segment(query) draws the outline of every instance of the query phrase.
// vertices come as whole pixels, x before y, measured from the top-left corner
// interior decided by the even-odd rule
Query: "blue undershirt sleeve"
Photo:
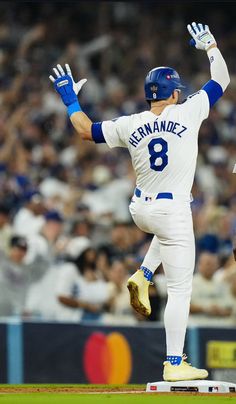
[[[92,126],[91,131],[92,129],[92,137],[95,143],[106,143],[103,133],[102,128],[102,122],[96,122],[98,123],[93,123]]]
[[[223,92],[222,88],[216,81],[212,80],[210,80],[202,87],[202,91],[203,90],[207,93],[209,101],[210,107],[211,108],[218,100],[223,94]]]

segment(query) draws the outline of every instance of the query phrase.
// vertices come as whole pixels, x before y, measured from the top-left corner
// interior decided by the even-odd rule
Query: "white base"
[[[206,380],[195,380],[193,381],[188,381],[166,382],[165,381],[159,382],[147,383],[146,392],[156,393],[171,392],[185,392],[208,393],[236,393],[236,384],[232,383]]]

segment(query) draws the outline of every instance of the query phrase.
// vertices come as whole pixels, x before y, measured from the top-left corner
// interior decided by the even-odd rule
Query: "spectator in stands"
[[[202,211],[202,215],[204,218],[206,228],[204,229],[204,233],[198,238],[197,243],[198,252],[207,251],[214,253],[218,253],[220,259],[225,259],[231,254],[232,250],[232,239],[233,229],[232,225],[233,221],[233,217],[232,213],[222,206],[217,206],[212,203]]]
[[[233,253],[231,252],[230,256],[226,259],[224,261],[222,265],[216,272],[214,275],[214,278],[218,280],[217,281],[221,282],[222,281],[228,283],[232,282],[231,281],[231,277],[235,272],[236,274],[236,268],[235,259]]]
[[[120,323],[133,324],[137,322],[137,319],[135,313],[130,305],[130,300],[128,291],[127,286],[127,280],[129,276],[128,272],[123,262],[116,260],[111,266],[109,273],[108,292],[109,294],[108,313],[103,316],[103,322],[108,323],[116,324]]]
[[[81,311],[61,304],[58,300],[57,291],[57,283],[60,278],[61,270],[69,274],[75,267],[70,263],[60,262],[55,264],[51,264],[40,280],[31,285],[26,296],[23,314],[24,318],[37,320],[40,321],[67,321],[78,322],[81,317]]]
[[[108,213],[112,215],[113,220],[120,221],[129,221],[130,216],[127,207],[127,202],[129,198],[132,194],[134,185],[131,179],[127,176],[124,178],[112,178],[110,171],[105,165],[99,165],[94,168],[92,179],[95,189],[85,192],[83,199],[84,203],[88,205],[93,213],[99,216],[103,215]]]
[[[26,257],[26,262],[29,264],[38,261],[38,265],[44,266],[46,270],[50,264],[56,260],[57,255],[61,250],[57,251],[57,243],[59,239],[62,234],[64,220],[61,214],[57,211],[48,211],[44,216],[44,223],[42,226],[41,230],[38,234],[32,235],[28,238],[29,250]]]
[[[70,260],[74,265],[69,268],[67,266],[59,272],[57,284],[57,295],[60,303],[76,310],[81,309],[81,320],[98,320],[103,311],[104,305],[108,300],[109,296],[107,283],[101,278],[101,274],[97,271],[96,264],[96,251],[91,246],[89,240],[84,237],[78,237],[71,240],[67,246],[67,253]]]
[[[10,239],[12,234],[12,227],[10,223],[10,210],[6,203],[1,203],[0,206],[0,249],[6,252],[8,251]]]
[[[82,219],[77,219],[73,224],[72,233],[73,237],[85,237],[89,238],[91,237],[92,229],[92,224],[87,219],[81,218]]]
[[[22,234],[20,235],[30,236],[39,233],[42,228],[44,221],[43,215],[45,211],[42,195],[36,190],[27,192],[24,196],[24,200],[25,202],[23,206],[17,213],[14,218],[13,223],[13,229],[16,234]]]
[[[111,236],[110,243],[106,246],[106,250],[107,250],[111,260],[118,259],[124,259],[132,250],[132,244],[133,240],[130,237],[130,224],[125,222],[115,222],[111,230]]]
[[[218,282],[214,275],[218,267],[218,256],[207,252],[204,252],[199,256],[197,268],[198,272],[194,274],[193,285],[193,289],[190,310],[191,315],[190,316],[191,322],[201,325],[220,324],[226,323],[231,313],[231,301],[228,285],[222,281]]]
[[[11,237],[10,242],[9,250],[7,254],[1,251],[0,256],[0,316],[20,315],[22,313],[28,288],[33,281],[37,280],[37,274],[33,273],[24,263],[24,259],[27,251],[27,244],[26,239],[22,236],[17,236],[15,235]]]
[[[111,264],[111,260],[110,256],[109,251],[106,247],[102,247],[98,249],[97,250],[97,254],[96,265],[98,270],[101,274],[104,280],[109,281]]]

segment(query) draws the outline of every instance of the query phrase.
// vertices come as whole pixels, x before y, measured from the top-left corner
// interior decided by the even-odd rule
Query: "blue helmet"
[[[144,87],[146,100],[151,101],[161,100],[166,99],[170,97],[174,90],[183,88],[184,87],[181,83],[179,75],[173,68],[167,67],[158,67],[153,69],[147,74]]]

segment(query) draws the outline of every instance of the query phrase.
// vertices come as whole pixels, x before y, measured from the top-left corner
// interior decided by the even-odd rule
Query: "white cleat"
[[[180,365],[173,365],[169,362],[168,361],[164,362],[164,368],[163,377],[164,381],[178,381],[199,380],[204,379],[208,377],[208,373],[207,370],[203,369],[199,369],[192,366],[191,365],[191,364],[186,362],[187,357],[184,354],[181,362]]]
[[[127,285],[130,295],[130,303],[133,308],[139,313],[145,316],[149,316],[151,313],[151,308],[149,298],[149,287],[150,283],[144,276],[144,272],[141,270],[137,270],[128,280]]]

